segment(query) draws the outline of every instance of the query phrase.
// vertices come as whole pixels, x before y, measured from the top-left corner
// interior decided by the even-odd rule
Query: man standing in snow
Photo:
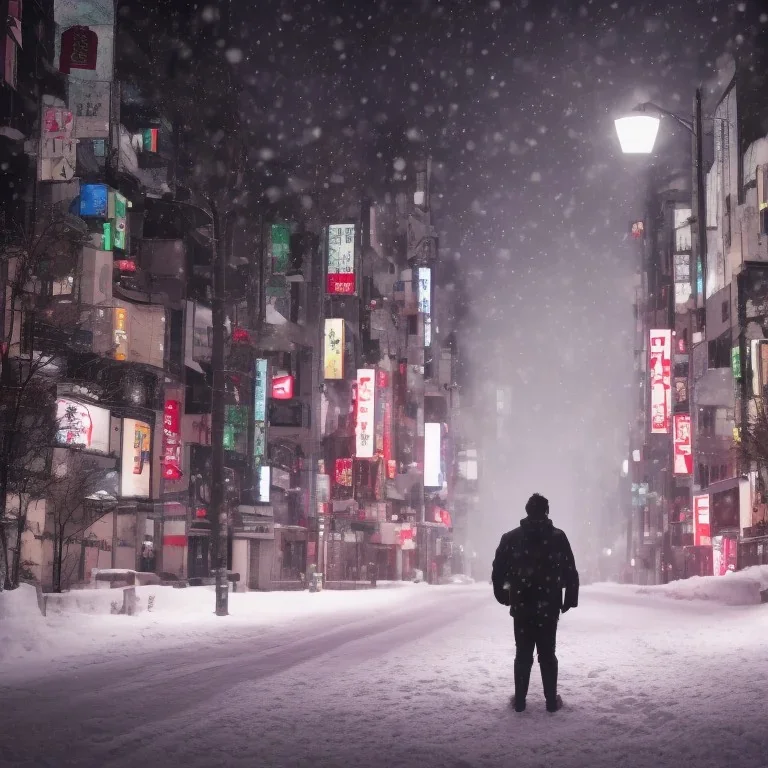
[[[562,707],[562,699],[557,693],[558,662],[555,652],[559,615],[578,605],[579,578],[570,544],[564,532],[554,527],[549,518],[549,502],[545,497],[534,493],[526,504],[527,517],[521,521],[520,527],[504,534],[496,551],[492,573],[492,583],[496,600],[509,608],[514,621],[516,652],[514,667],[515,692],[512,702],[516,712],[524,712],[535,648],[537,649],[547,710],[554,713]]]

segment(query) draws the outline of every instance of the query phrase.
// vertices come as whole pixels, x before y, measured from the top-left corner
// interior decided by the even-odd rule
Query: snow
[[[365,766],[473,768],[509,765],[608,768],[676,768],[682,762],[700,768],[765,768],[768,739],[763,681],[768,670],[768,605],[730,605],[712,578],[689,592],[705,599],[669,600],[668,589],[598,584],[583,589],[580,606],[563,617],[559,633],[560,689],[567,707],[556,715],[546,714],[536,667],[532,679],[528,711],[520,716],[511,710],[513,642],[511,620],[491,596],[489,584],[429,586],[351,592],[231,594],[232,616],[224,619],[211,616],[213,592],[202,589],[157,592],[157,612],[131,617],[70,613],[43,619],[30,610],[32,594],[2,596],[0,621],[25,619],[58,633],[59,649],[79,638],[81,658],[49,667],[45,679],[15,675],[19,661],[0,661],[0,696],[15,703],[0,720],[0,764],[19,766],[63,763],[110,768],[168,766]],[[720,578],[719,582],[751,583],[739,575]],[[82,637],[93,632],[102,638],[90,645]],[[27,728],[30,722],[47,723],[45,728]]]
[[[88,589],[47,596],[47,616],[41,617],[33,587],[24,584],[17,590],[0,593],[0,680],[20,680],[75,668],[86,659],[91,664],[107,653],[111,659],[130,657],[138,652],[185,646],[196,641],[204,642],[226,622],[228,636],[234,638],[247,637],[255,628],[278,626],[329,615],[343,617],[374,608],[379,611],[389,610],[408,602],[410,592],[428,589],[427,585],[407,582],[382,582],[380,588],[343,591],[326,590],[319,593],[299,592],[242,592],[229,594],[229,617],[223,619],[214,615],[215,594],[213,586],[181,589],[158,585],[135,587],[139,612],[136,616],[112,615],[112,604],[122,605],[123,589]],[[148,608],[150,595],[154,598],[151,612]]]
[[[675,581],[665,585],[644,588],[639,591],[651,595],[659,595],[678,600],[704,600],[734,606],[761,604],[761,592],[768,590],[768,566],[757,566],[737,572],[730,572],[723,577],[693,577],[687,580]]]

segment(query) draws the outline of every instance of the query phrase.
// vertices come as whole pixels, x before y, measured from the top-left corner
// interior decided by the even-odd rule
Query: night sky
[[[638,254],[626,237],[630,220],[642,216],[643,187],[652,163],[663,172],[688,169],[690,137],[664,120],[655,158],[622,158],[611,121],[640,101],[650,100],[689,115],[695,87],[724,68],[723,55],[745,56],[765,34],[768,18],[756,2],[635,2],[602,0],[580,3],[525,0],[358,2],[306,2],[271,2],[240,10],[235,57],[244,84],[243,109],[251,136],[254,182],[271,201],[296,194],[307,194],[318,212],[356,204],[364,194],[379,195],[405,159],[407,175],[414,157],[428,151],[435,161],[435,213],[440,231],[444,286],[456,299],[451,319],[464,341],[464,363],[475,385],[492,376],[512,386],[518,411],[514,427],[497,448],[504,462],[510,509],[498,509],[500,528],[515,518],[524,498],[535,489],[551,495],[564,523],[593,520],[610,504],[624,453],[631,396],[633,275]]]

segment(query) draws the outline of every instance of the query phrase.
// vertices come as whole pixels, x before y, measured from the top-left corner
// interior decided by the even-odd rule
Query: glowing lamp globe
[[[634,115],[614,120],[622,152],[626,154],[650,154],[653,150],[660,122],[659,118],[646,115]]]

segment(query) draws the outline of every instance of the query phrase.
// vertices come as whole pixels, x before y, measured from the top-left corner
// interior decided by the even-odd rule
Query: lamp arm
[[[635,111],[645,112],[650,108],[670,117],[685,128],[690,133],[695,135],[695,128],[692,120],[689,120],[663,108],[652,102],[644,102],[635,107]]]

